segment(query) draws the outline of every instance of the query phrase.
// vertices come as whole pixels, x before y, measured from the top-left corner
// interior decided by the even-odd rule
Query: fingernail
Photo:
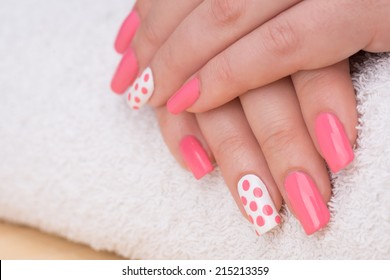
[[[137,110],[146,104],[153,94],[154,88],[154,80],[152,71],[148,66],[143,72],[136,80],[132,85],[127,96],[127,100],[129,105],[132,109]]]
[[[111,87],[114,92],[119,94],[123,94],[125,92],[135,79],[138,72],[138,65],[136,57],[132,49],[130,48],[126,52],[118,66],[111,83]]]
[[[285,184],[285,189],[292,208],[305,231],[307,235],[311,234],[326,226],[329,221],[330,217],[329,211],[312,179],[305,173],[295,171],[297,172],[292,172],[286,177]]]
[[[354,158],[354,154],[351,146],[342,124],[336,116],[330,113],[321,113],[316,120],[316,134],[319,145],[322,153],[330,169],[335,173],[344,168],[351,163]]]
[[[207,174],[213,171],[213,166],[206,152],[203,148],[199,141],[193,136],[188,135],[183,138],[180,143],[180,150],[185,161],[188,167],[189,167],[196,179],[200,179]]]
[[[118,53],[122,54],[128,49],[135,34],[140,24],[140,19],[138,14],[134,9],[126,18],[123,22],[120,28],[115,41],[115,49]]]
[[[198,78],[194,78],[188,82],[174,95],[168,100],[167,104],[167,108],[170,113],[174,114],[178,114],[182,112],[188,108],[192,106],[199,97],[200,94],[199,89],[199,80]]]
[[[260,178],[253,174],[249,174],[244,176],[239,180],[237,188],[240,197],[245,210],[248,216],[249,221],[254,225],[256,233],[259,235],[263,234],[269,231],[281,223],[281,218],[278,213],[274,204],[265,185]]]

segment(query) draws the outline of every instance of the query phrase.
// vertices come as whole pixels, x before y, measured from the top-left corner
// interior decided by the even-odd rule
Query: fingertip
[[[140,24],[140,18],[137,11],[133,10],[126,18],[123,22],[118,32],[115,40],[114,47],[117,53],[122,54],[124,54],[129,47],[134,36]]]
[[[200,142],[195,136],[191,135],[185,135],[181,140],[179,144],[181,153],[184,160],[196,179],[198,180],[214,170],[214,167],[206,151],[203,147]]]
[[[179,114],[192,106],[198,99],[200,95],[199,86],[199,80],[198,78],[194,78],[188,82],[181,88],[168,100],[167,105],[167,109],[171,114],[175,114],[175,115]]]
[[[349,140],[347,134],[343,125],[337,116],[333,113],[323,112],[317,116],[315,127],[316,134],[318,143],[321,150],[323,156],[328,164],[329,168],[335,173],[343,169],[347,166],[352,162],[354,158],[354,154]]]
[[[111,82],[111,87],[112,91],[118,94],[123,94],[130,86],[135,79],[138,72],[138,64],[137,59],[132,49],[130,47],[122,58],[116,70]]]
[[[300,171],[291,171],[285,179],[285,189],[292,208],[307,235],[310,235],[319,230],[327,225],[330,219],[330,213],[320,191],[311,176],[304,172]]]

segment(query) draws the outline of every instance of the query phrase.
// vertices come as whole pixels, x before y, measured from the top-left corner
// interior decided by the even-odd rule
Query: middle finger
[[[324,162],[315,147],[305,125],[301,112],[296,94],[290,78],[286,78],[269,85],[246,93],[240,98],[248,121],[262,149],[271,172],[280,191],[290,209],[300,221],[305,231],[309,235],[324,227],[329,221],[330,215],[325,203],[330,197],[331,189],[327,171]]]

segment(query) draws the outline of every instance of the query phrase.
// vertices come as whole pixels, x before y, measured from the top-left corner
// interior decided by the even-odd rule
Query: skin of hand
[[[213,170],[211,162],[215,158],[230,190],[242,213],[253,223],[258,234],[264,233],[280,223],[280,217],[277,213],[281,206],[283,198],[302,224],[307,234],[311,234],[326,225],[329,219],[329,212],[324,204],[329,200],[331,191],[328,175],[322,157],[326,159],[330,167],[336,172],[350,163],[353,158],[351,147],[356,139],[356,105],[347,60],[334,65],[313,71],[295,71],[291,78],[285,78],[263,87],[251,87],[244,81],[241,86],[247,89],[236,96],[241,95],[240,100],[235,99],[215,109],[193,115],[180,111],[175,117],[169,105],[155,108],[165,141],[176,159],[194,173],[198,179]],[[282,1],[277,5],[270,5],[257,19],[249,14],[232,32],[232,23],[237,21],[248,7],[254,9],[258,2],[268,3],[272,1],[244,1],[237,15],[234,5],[239,1],[154,1],[152,6],[149,0],[138,1],[136,8],[124,22],[115,45],[118,52],[125,53],[113,82],[113,88],[124,88],[116,92],[125,91],[129,85],[133,84],[127,96],[130,106],[139,108],[138,103],[146,103],[143,98],[142,85],[150,89],[149,77],[152,77],[154,93],[149,96],[151,104],[157,97],[156,92],[168,93],[165,84],[174,88],[193,76],[199,80],[190,86],[200,93],[196,95],[195,106],[200,100],[203,83],[200,74],[212,62],[261,27],[273,20],[301,1]],[[198,31],[199,16],[204,18],[203,29],[207,27],[208,33]],[[179,75],[170,81],[171,74],[167,69],[177,69],[180,67]],[[304,203],[308,195],[315,201],[316,207]],[[158,73],[165,59],[165,78]],[[214,67],[214,77],[219,77],[222,68]],[[253,63],[248,63],[248,69],[241,68],[241,72],[250,73]],[[143,73],[134,81],[140,69],[150,69],[147,73]],[[253,83],[263,79],[257,75],[254,79]],[[191,96],[186,93],[184,100],[188,102]],[[182,64],[178,62],[177,54],[183,58]],[[337,134],[336,140],[330,138],[329,134]],[[341,155],[336,152],[338,147],[342,148]],[[231,82],[241,78],[241,74]],[[163,14],[164,9],[171,11]],[[275,67],[267,69],[272,72]],[[138,83],[139,90],[134,89]],[[187,30],[187,34],[179,30]],[[222,40],[214,40],[216,36]],[[209,47],[201,47],[201,43]]]

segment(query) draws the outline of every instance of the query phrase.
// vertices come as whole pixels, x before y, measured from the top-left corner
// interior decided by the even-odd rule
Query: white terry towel
[[[358,71],[354,76],[360,114],[359,137],[355,161],[349,168],[334,177],[334,193],[330,205],[332,219],[327,229],[310,237],[306,236],[299,224],[286,210],[283,215],[284,223],[280,228],[260,238],[255,235],[251,226],[241,215],[226,188],[218,170],[201,181],[194,180],[192,175],[178,166],[164,145],[152,111],[147,108],[138,113],[130,111],[122,98],[110,93],[108,85],[119,58],[112,49],[113,41],[118,26],[131,7],[129,1],[81,0],[58,1],[40,0],[1,0],[0,8],[0,219],[26,224],[96,248],[109,250],[130,258],[257,259],[326,258],[390,258],[390,132],[390,55],[368,56],[365,62],[356,65]]]

